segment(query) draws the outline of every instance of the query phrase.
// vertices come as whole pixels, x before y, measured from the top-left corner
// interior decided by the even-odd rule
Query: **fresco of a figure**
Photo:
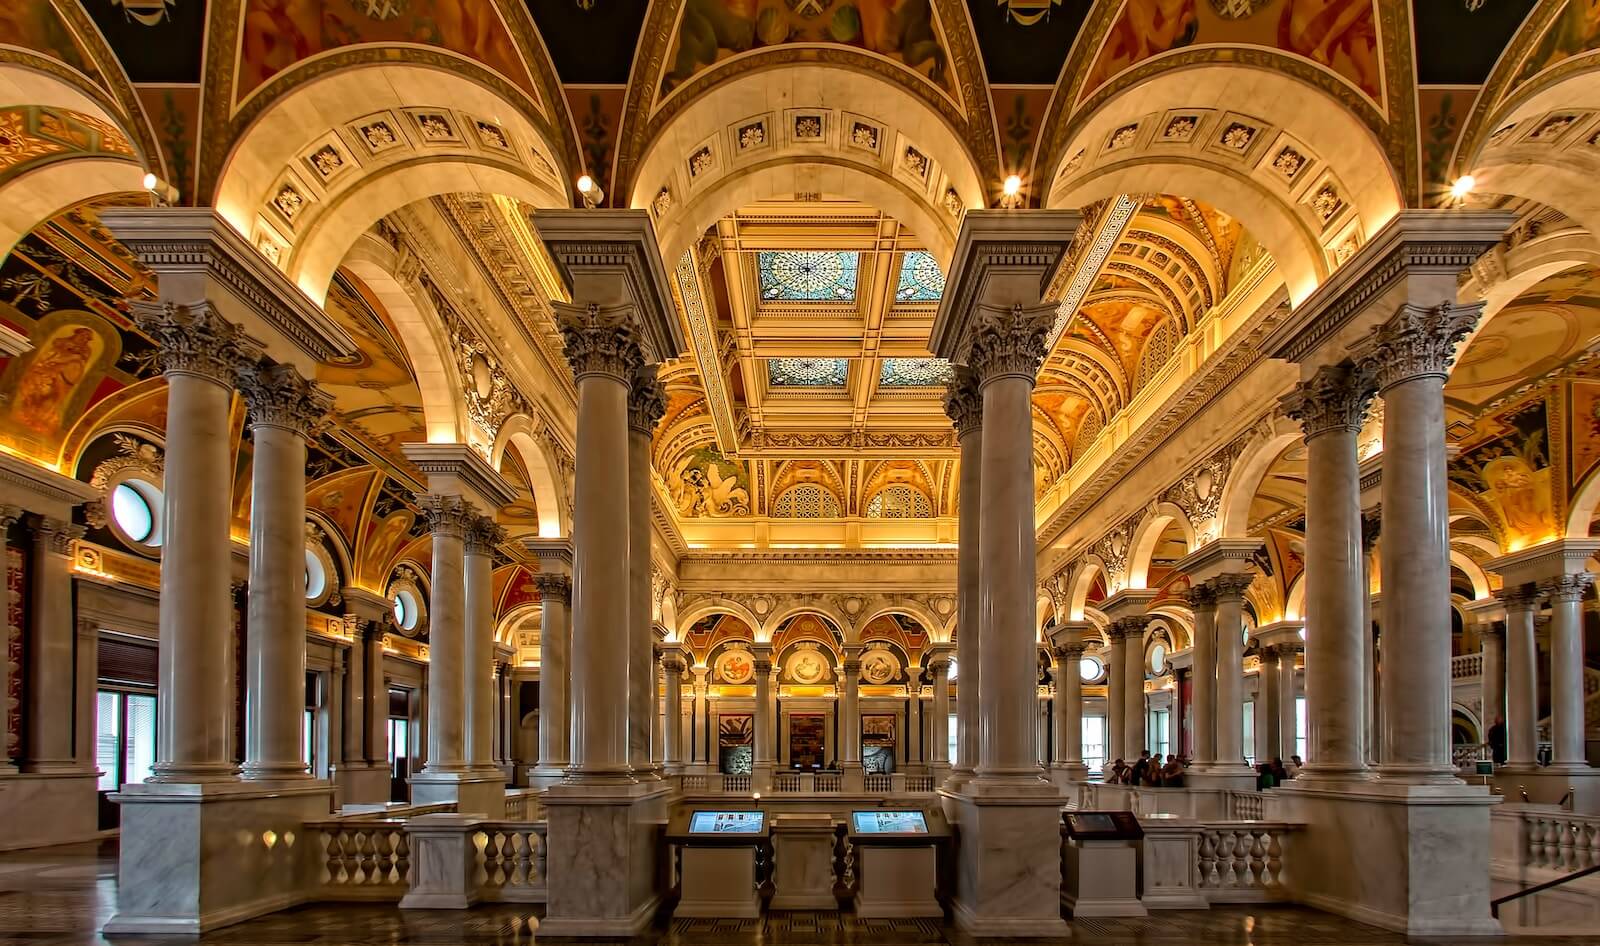
[[[742,465],[723,456],[715,447],[707,445],[694,449],[679,462],[672,488],[673,499],[680,516],[717,518],[750,515],[749,476]]]
[[[1600,0],[1569,0],[1525,61],[1515,80],[1519,83],[1568,58],[1600,47]]]
[[[247,0],[235,94],[239,100],[284,70],[318,53],[364,43],[411,43],[441,47],[479,61],[532,93],[531,81],[507,29],[491,0],[414,0],[402,5],[374,5],[354,0]]]
[[[1472,438],[1449,468],[1449,481],[1474,495],[1497,514],[1509,540],[1528,543],[1540,541],[1556,534],[1551,478],[1546,401],[1542,397],[1511,408],[1482,422],[1491,435],[1483,439]]]
[[[61,310],[42,318],[32,327],[33,350],[8,364],[1,386],[13,392],[0,417],[0,426],[33,444],[54,448],[93,400],[103,379],[121,352],[120,336],[104,319],[85,311]]]
[[[661,93],[665,95],[697,73],[723,59],[757,49],[788,44],[831,44],[852,46],[889,57],[915,71],[947,90],[952,89],[945,48],[928,0],[686,0],[662,80]]]
[[[0,6],[0,42],[23,47],[51,56],[84,73],[93,76],[98,74],[82,50],[70,29],[55,10],[49,0],[5,0]]]

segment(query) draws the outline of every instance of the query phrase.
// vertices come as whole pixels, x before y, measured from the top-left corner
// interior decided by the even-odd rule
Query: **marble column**
[[[910,764],[922,764],[924,754],[923,746],[922,707],[920,675],[921,667],[907,668],[912,681],[907,687],[908,703],[906,762]]]
[[[840,671],[841,692],[838,722],[840,741],[838,754],[839,766],[846,781],[856,785],[856,791],[862,778],[861,747],[861,725],[859,707],[859,681],[861,669],[860,655],[861,645],[846,644]]]
[[[1148,715],[1145,690],[1146,668],[1144,657],[1144,630],[1150,620],[1146,615],[1126,617],[1116,623],[1124,638],[1123,659],[1124,685],[1122,691],[1124,703],[1124,757],[1131,763],[1139,758],[1142,752],[1148,749],[1147,729]]]
[[[340,772],[365,767],[367,756],[365,745],[368,711],[379,712],[378,706],[369,703],[365,677],[366,660],[363,652],[366,620],[353,615],[346,615],[345,628],[351,636],[351,642],[345,653],[343,690],[341,707]],[[341,789],[340,799],[347,798],[348,786]]]
[[[1380,734],[1378,641],[1374,631],[1375,613],[1371,591],[1373,570],[1375,566],[1374,556],[1381,533],[1381,512],[1375,509],[1362,512],[1362,577],[1361,581],[1363,608],[1362,622],[1363,632],[1363,696],[1361,704],[1362,720],[1363,756],[1370,766],[1378,763],[1380,750]]]
[[[480,516],[474,506],[459,497],[422,493],[417,499],[432,534],[432,558],[429,621],[429,646],[427,736],[428,757],[421,776],[462,774],[471,770],[467,754],[466,640],[468,617],[465,590],[465,538]]]
[[[1129,762],[1124,754],[1126,741],[1126,669],[1127,655],[1125,639],[1119,627],[1114,623],[1107,628],[1109,643],[1106,662],[1107,678],[1107,734],[1105,768],[1109,768],[1118,757]]]
[[[13,762],[7,727],[11,674],[6,631],[0,631],[0,775],[11,774],[18,770]],[[24,516],[23,511],[15,505],[0,505],[0,541],[4,538],[12,526]],[[0,581],[0,621],[9,622],[11,589],[8,581]]]
[[[1053,647],[1056,663],[1054,705],[1054,726],[1053,767],[1057,773],[1058,780],[1081,781],[1087,778],[1087,771],[1082,758],[1082,700],[1080,664],[1086,648],[1083,641],[1077,640],[1058,644]]]
[[[1281,722],[1281,688],[1279,684],[1279,662],[1277,646],[1273,645],[1260,649],[1260,671],[1258,678],[1257,704],[1263,711],[1257,715],[1257,724],[1255,734],[1255,754],[1258,764],[1270,762],[1274,758],[1289,759],[1282,751]]]
[[[1582,600],[1594,578],[1590,572],[1563,575],[1539,582],[1539,589],[1549,602],[1551,610],[1550,639],[1552,746],[1551,770],[1591,773],[1585,754],[1584,650]]]
[[[570,698],[574,726],[568,782],[630,783],[629,720],[633,641],[629,623],[632,517],[629,483],[628,401],[631,379],[643,361],[629,312],[606,312],[595,306],[557,305],[558,319],[578,390],[576,489],[574,521],[573,623]]]
[[[1450,748],[1451,633],[1444,388],[1457,346],[1475,326],[1483,304],[1455,308],[1446,303],[1428,309],[1408,304],[1375,332],[1367,356],[1384,402],[1384,445],[1381,493],[1384,550],[1380,560],[1385,634],[1385,677],[1403,684],[1383,688],[1382,760],[1377,771],[1385,780],[1421,783],[1456,783]]]
[[[260,362],[240,371],[240,387],[249,409],[249,427],[253,441],[246,662],[244,778],[251,781],[312,778],[303,761],[306,661],[306,510],[305,487],[306,441],[330,408],[332,400],[291,365]]]
[[[756,644],[753,661],[755,686],[754,727],[754,759],[752,786],[757,792],[770,790],[774,765],[773,749],[774,739],[773,694],[773,666],[771,646]]]
[[[1362,656],[1365,644],[1361,522],[1356,441],[1372,394],[1368,372],[1343,363],[1322,367],[1281,402],[1289,415],[1302,422],[1307,450],[1306,551],[1306,684],[1309,739],[1307,764],[1301,777],[1311,780],[1365,778],[1367,774],[1363,748],[1361,703],[1365,686]]]
[[[708,741],[708,667],[693,667],[694,680],[692,684],[694,701],[691,724],[691,749],[694,762],[702,766],[710,765]]]
[[[1482,720],[1486,742],[1489,730],[1498,720],[1504,727],[1506,715],[1506,688],[1505,635],[1503,630],[1492,621],[1483,621],[1479,627],[1481,658],[1480,686],[1482,698]]]
[[[1194,616],[1194,642],[1192,648],[1192,698],[1191,711],[1193,742],[1192,770],[1198,773],[1208,770],[1216,761],[1216,675],[1217,659],[1216,604],[1214,589],[1207,583],[1189,588],[1187,599]]]
[[[656,377],[656,366],[639,366],[632,374],[628,398],[628,494],[629,538],[628,587],[629,682],[628,701],[629,731],[629,763],[636,779],[659,779],[660,775],[652,757],[652,739],[656,719],[657,693],[655,685],[654,652],[655,640],[652,627],[651,536],[652,525],[651,444],[653,431],[666,409],[665,391]]]
[[[1286,762],[1297,753],[1298,718],[1297,709],[1298,696],[1296,686],[1296,655],[1302,651],[1301,645],[1289,642],[1277,644],[1277,684],[1280,691],[1276,702],[1279,714],[1277,725],[1279,736],[1279,753]]]
[[[930,710],[932,716],[929,732],[930,741],[926,755],[931,774],[937,776],[949,767],[949,673],[950,661],[947,653],[936,652],[929,658],[928,667],[933,679],[933,694]]]
[[[665,695],[664,746],[664,767],[668,775],[682,774],[685,764],[683,741],[682,696],[681,691],[682,677],[688,665],[681,652],[674,647],[662,651],[661,662],[664,674]]]
[[[477,516],[467,527],[463,543],[465,623],[462,684],[464,689],[467,720],[465,757],[468,768],[490,775],[500,772],[494,761],[495,718],[499,701],[495,688],[493,557],[495,549],[506,541],[506,531],[489,516]]]
[[[1496,594],[1504,605],[1506,616],[1505,644],[1507,672],[1506,716],[1507,756],[1506,771],[1533,771],[1537,758],[1537,728],[1539,716],[1538,691],[1538,654],[1533,619],[1538,597],[1531,585],[1507,586]]]
[[[1250,770],[1245,758],[1243,742],[1243,645],[1244,626],[1242,620],[1243,596],[1253,577],[1246,574],[1224,574],[1209,580],[1216,602],[1216,764],[1214,770],[1221,774],[1248,775]]]
[[[237,777],[229,746],[233,722],[233,674],[229,659],[233,609],[229,570],[218,563],[230,546],[232,464],[230,415],[236,371],[260,357],[254,343],[206,303],[184,305],[135,303],[130,307],[135,321],[156,343],[168,389],[161,534],[164,548],[160,576],[157,754],[151,781],[188,783],[231,780]]]
[[[71,565],[72,543],[84,534],[83,526],[44,516],[29,516],[33,539],[29,557],[29,599],[27,603],[27,649],[23,747],[23,771],[40,773],[84,771],[74,754],[75,635]]]
[[[387,679],[385,674],[383,641],[386,629],[393,626],[389,621],[369,621],[362,621],[362,629],[356,642],[361,651],[363,667],[362,674],[366,695],[365,732],[364,743],[365,755],[369,766],[389,772],[388,743],[389,696]],[[398,746],[395,753],[403,758],[408,747]],[[386,801],[389,796],[386,782],[383,797]]]
[[[958,527],[956,657],[960,695],[957,706],[957,753],[951,772],[951,788],[971,777],[977,765],[980,742],[979,711],[980,653],[981,642],[980,523],[978,515],[960,515]],[[981,510],[982,404],[975,376],[962,366],[956,366],[946,397],[945,408],[955,426],[960,449],[959,494],[967,511]]]
[[[569,660],[571,637],[568,612],[572,583],[567,575],[541,571],[534,578],[541,597],[540,671],[539,688],[539,761],[535,774],[543,778],[563,777],[570,760],[571,717],[568,700]]]
[[[1037,781],[1041,773],[1035,743],[1037,704],[1037,641],[1032,396],[1036,375],[1043,358],[1045,337],[1053,322],[1053,310],[1015,308],[1008,310],[983,309],[976,320],[968,363],[977,379],[982,402],[981,500],[979,533],[982,645],[979,695],[982,739],[976,777],[993,782],[1001,780]],[[974,511],[970,501],[963,509],[969,515]]]

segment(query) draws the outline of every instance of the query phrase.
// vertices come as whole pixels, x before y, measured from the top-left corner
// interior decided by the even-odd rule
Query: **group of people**
[[[1167,754],[1164,765],[1159,756],[1153,756],[1145,749],[1132,765],[1127,764],[1124,759],[1118,758],[1105,770],[1105,783],[1152,787],[1182,787],[1184,783],[1184,771],[1188,764],[1187,760],[1172,754]]]
[[[1301,757],[1297,755],[1292,755],[1290,763],[1286,765],[1280,757],[1274,757],[1270,763],[1260,763],[1256,766],[1257,776],[1257,789],[1262,790],[1274,787],[1288,780],[1295,778],[1303,764]]]

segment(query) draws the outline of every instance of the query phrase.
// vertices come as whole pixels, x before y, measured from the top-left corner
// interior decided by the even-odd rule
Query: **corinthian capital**
[[[556,599],[564,603],[570,603],[571,589],[571,579],[566,575],[548,572],[541,572],[533,576],[534,584],[543,599]]]
[[[1378,327],[1362,353],[1363,359],[1371,361],[1380,392],[1400,382],[1428,377],[1447,379],[1459,345],[1471,332],[1481,315],[1484,303],[1480,302],[1458,307],[1446,301],[1434,307],[1422,307],[1406,304],[1386,323]]]
[[[980,388],[994,380],[1006,377],[1022,378],[1033,384],[1046,353],[1045,342],[1047,334],[1054,324],[1054,310],[1047,307],[1026,308],[1018,304],[1009,310],[983,310],[973,330],[973,339],[968,363],[977,378]]]
[[[266,426],[282,428],[308,438],[326,420],[333,399],[291,365],[259,361],[240,368],[239,385],[248,405],[251,427]]]
[[[982,421],[982,402],[977,379],[972,369],[957,364],[953,369],[953,376],[946,389],[944,408],[956,428],[959,437],[980,429]]]
[[[465,539],[469,530],[479,515],[475,505],[457,496],[428,493],[418,495],[418,502],[431,533]]]
[[[84,535],[86,529],[80,525],[46,516],[36,515],[31,517],[28,524],[35,537],[42,547],[55,554],[65,556],[71,553],[72,543]]]
[[[465,533],[465,554],[489,555],[507,540],[507,531],[489,516],[477,516],[467,525]]]
[[[1552,603],[1568,603],[1581,601],[1594,579],[1593,573],[1585,573],[1564,575],[1538,582],[1538,591]]]
[[[239,369],[258,361],[261,355],[259,345],[238,327],[220,316],[208,303],[183,305],[136,300],[130,304],[130,314],[139,328],[156,342],[163,373],[169,375],[190,375],[204,378],[232,387]]]
[[[635,332],[630,307],[605,308],[591,304],[583,307],[563,305],[556,306],[558,324],[564,340],[564,351],[577,381],[591,374],[606,375],[626,383],[643,361],[641,350]]]
[[[1320,434],[1334,431],[1359,432],[1374,393],[1370,372],[1365,364],[1359,365],[1343,362],[1339,364],[1323,366],[1309,379],[1300,383],[1296,390],[1280,399],[1280,405],[1290,417],[1300,421],[1308,440]]]
[[[657,378],[657,365],[642,365],[633,372],[628,401],[629,427],[634,431],[651,434],[666,410],[665,388]]]

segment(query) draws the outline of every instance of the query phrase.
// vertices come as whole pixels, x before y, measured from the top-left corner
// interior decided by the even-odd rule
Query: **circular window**
[[[326,569],[320,557],[312,550],[308,548],[305,554],[305,595],[308,600],[316,601],[323,597],[327,589],[327,574]]]
[[[1098,657],[1086,656],[1080,659],[1080,678],[1086,682],[1091,682],[1100,678],[1103,673],[1103,664]]]
[[[395,618],[400,627],[406,630],[412,630],[416,628],[419,616],[419,611],[416,599],[410,591],[402,590],[395,595],[394,602],[394,608]]]
[[[1151,672],[1158,675],[1164,671],[1165,667],[1166,650],[1163,644],[1157,643],[1150,648],[1149,655],[1149,664]]]
[[[123,538],[133,543],[156,547],[161,545],[160,518],[162,495],[158,488],[144,480],[129,479],[115,485],[111,494],[112,519]]]

